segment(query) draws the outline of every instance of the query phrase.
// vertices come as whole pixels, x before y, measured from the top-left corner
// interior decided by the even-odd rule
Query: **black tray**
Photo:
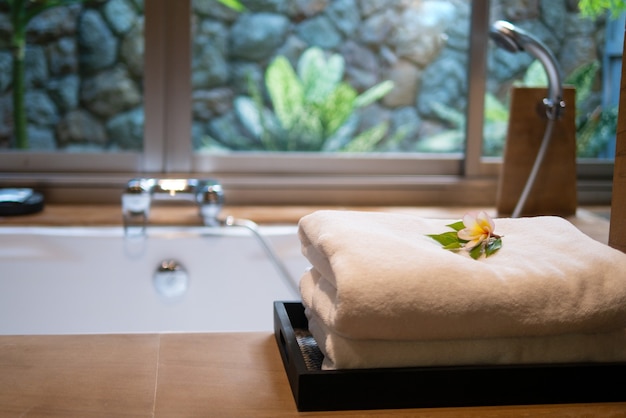
[[[274,302],[274,324],[276,340],[297,406],[299,411],[311,411],[440,407],[539,404],[605,402],[626,401],[626,363],[596,363],[533,365],[423,367],[337,370],[321,370],[322,354],[308,331],[308,322],[304,314],[304,308],[300,302]]]

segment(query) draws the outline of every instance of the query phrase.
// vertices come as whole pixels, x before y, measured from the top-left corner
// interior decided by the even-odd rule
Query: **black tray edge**
[[[307,329],[308,325],[301,302],[276,301],[274,305],[274,323],[275,337],[296,404],[299,411],[318,411],[477,406],[576,403],[615,402],[626,401],[626,363],[599,363],[487,366],[416,367],[409,368],[336,370],[308,370],[294,333],[294,328]]]

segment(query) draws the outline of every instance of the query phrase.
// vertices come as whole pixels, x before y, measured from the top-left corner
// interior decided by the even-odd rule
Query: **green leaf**
[[[582,16],[594,19],[603,15],[609,10],[612,18],[617,18],[622,11],[626,10],[626,0],[580,0],[578,7],[579,7]]]
[[[452,244],[458,243],[460,242],[457,233],[453,231],[443,233],[439,234],[428,234],[428,236],[436,241],[440,244],[445,247]]]
[[[351,86],[345,83],[341,83],[328,97],[324,103],[318,106],[320,117],[325,129],[325,136],[329,137],[337,131],[348,119],[353,112],[354,108],[353,104],[357,93]]]
[[[498,239],[493,239],[489,242],[485,248],[485,256],[487,257],[493,254],[499,250],[502,246],[502,242],[501,238],[496,238]]]
[[[443,249],[450,250],[456,250],[461,249],[463,248],[463,244],[459,239],[459,241],[451,243],[447,245],[443,246]]]
[[[478,245],[470,250],[469,253],[469,254],[474,260],[479,259],[483,252],[483,247],[482,245]]]
[[[271,98],[275,113],[284,129],[290,130],[298,119],[300,114],[304,112],[304,93],[302,85],[289,61],[283,56],[278,56],[270,65],[266,72],[266,87]]]
[[[236,11],[241,12],[247,9],[237,0],[217,0],[217,1],[230,8]]]
[[[322,146],[325,139],[323,127],[319,115],[315,112],[309,112],[305,110],[297,115],[291,128],[288,133],[289,142],[286,147],[285,151],[318,151]]]
[[[545,70],[542,63],[538,60],[534,60],[528,68],[525,73],[522,81],[522,85],[528,87],[544,87],[548,85],[548,78]]]
[[[597,74],[600,69],[600,64],[598,60],[595,60],[589,63],[581,65],[572,71],[565,80],[565,83],[573,86],[576,90],[576,108],[578,117],[583,116],[585,107],[584,104],[594,92]]]
[[[508,122],[509,118],[509,111],[508,107],[499,101],[496,96],[490,93],[485,93],[485,119],[490,122],[503,121]]]
[[[459,231],[465,228],[463,221],[457,221],[457,222],[447,225],[446,226],[451,228],[458,232]]]
[[[461,112],[456,109],[452,107],[439,102],[434,102],[430,104],[431,109],[438,118],[457,128],[463,128],[465,125],[465,121],[466,117],[465,113]]]
[[[333,54],[326,60],[323,50],[317,47],[311,47],[304,52],[300,58],[297,65],[297,73],[301,81],[304,88],[304,97],[306,102],[323,103],[341,82],[344,72],[344,60],[342,56],[338,54]]]
[[[382,122],[363,132],[350,141],[341,151],[348,152],[364,152],[373,151],[378,143],[382,140],[387,132],[389,123],[385,122]]]
[[[395,84],[390,80],[386,80],[370,88],[358,96],[355,101],[355,107],[363,107],[368,105],[376,101],[384,96],[392,90]]]

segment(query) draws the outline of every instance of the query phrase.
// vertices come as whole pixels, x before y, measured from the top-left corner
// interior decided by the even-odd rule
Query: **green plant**
[[[241,12],[245,10],[245,7],[237,0],[216,0],[220,3],[236,11]]]
[[[580,0],[578,5],[582,15],[591,18],[595,18],[600,16],[609,10],[613,18],[616,17],[622,12],[626,11],[626,0]]]
[[[86,0],[8,0],[10,11],[11,22],[13,29],[11,36],[11,46],[13,53],[13,85],[12,89],[13,107],[13,119],[15,143],[16,148],[21,149],[28,149],[28,145],[26,111],[24,102],[25,94],[25,61],[26,39],[26,28],[31,19],[48,9],[73,3],[80,2]]]
[[[577,157],[596,157],[606,148],[608,144],[615,135],[617,127],[618,107],[614,106],[604,108],[597,106],[590,111],[586,110],[585,102],[589,99],[593,92],[593,85],[595,81],[597,73],[600,69],[600,64],[597,60],[576,69],[566,78],[566,83],[576,87],[576,107],[577,153]]]
[[[345,144],[333,144],[333,137],[353,115],[356,109],[366,106],[381,98],[393,88],[393,83],[389,81],[382,82],[360,94],[351,86],[343,81],[344,71],[344,61],[340,54],[330,54],[327,59],[323,50],[313,46],[304,52],[298,62],[296,71],[285,56],[278,56],[269,65],[265,74],[265,84],[273,112],[268,111],[263,105],[260,92],[251,85],[251,99],[239,99],[240,115],[247,115],[243,123],[249,130],[257,135],[266,150],[285,151],[321,151],[333,147],[345,151],[370,151],[384,136],[387,130],[386,124],[380,124],[358,135]],[[256,111],[251,111],[251,103],[254,103]]]

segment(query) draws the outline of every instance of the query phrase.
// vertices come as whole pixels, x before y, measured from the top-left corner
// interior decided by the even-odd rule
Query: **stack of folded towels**
[[[301,278],[300,289],[310,331],[324,355],[323,369],[369,368],[450,365],[556,363],[626,361],[626,255],[586,236],[566,220],[556,217],[495,219],[495,233],[502,236],[503,247],[495,254],[475,260],[465,252],[450,252],[426,234],[442,234],[454,220],[438,220],[398,214],[346,211],[319,211],[303,217],[298,226],[303,253],[313,266]]]

